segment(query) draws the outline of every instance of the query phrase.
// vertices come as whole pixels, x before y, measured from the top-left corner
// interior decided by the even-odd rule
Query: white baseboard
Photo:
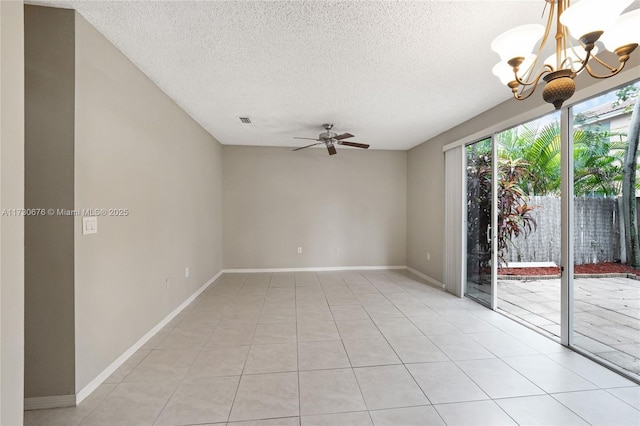
[[[61,395],[57,396],[33,397],[24,399],[24,411],[34,410],[69,407],[72,407],[76,405],[76,395]]]
[[[201,293],[221,276],[224,272],[221,270],[180,305],[170,313],[154,327],[114,361],[88,384],[83,389],[79,391],[75,397],[74,404],[79,404],[96,389],[118,368],[131,356],[183,310],[186,307],[196,299]]]
[[[253,268],[225,269],[221,272],[228,273],[248,273],[271,272],[312,272],[335,271],[366,270],[394,270],[407,269],[406,266],[393,265],[395,266],[347,266],[325,267],[311,267],[289,268]]]
[[[437,280],[427,275],[422,273],[415,269],[410,267],[405,268],[410,272],[414,274],[432,284],[443,289],[445,288],[445,285]]]

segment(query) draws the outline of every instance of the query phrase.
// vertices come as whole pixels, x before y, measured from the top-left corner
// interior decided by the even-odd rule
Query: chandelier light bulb
[[[536,43],[540,40],[544,33],[545,27],[539,24],[530,24],[517,27],[507,31],[497,37],[491,45],[492,50],[499,54],[502,61],[507,61],[516,57],[527,57],[533,50]]]
[[[514,72],[512,67],[506,61],[501,61],[495,65],[492,70],[493,74],[500,79],[501,82],[506,85],[510,82],[515,80]],[[533,54],[530,54],[525,57],[525,59],[519,67],[518,77],[522,78],[529,69],[533,63],[537,56]]]
[[[512,67],[505,62],[501,61],[495,65],[492,69],[492,73],[497,77],[498,77],[502,84],[506,84],[505,85],[514,80],[514,75]]]
[[[631,4],[634,0],[581,0],[565,10],[560,17],[560,22],[569,29],[570,34],[576,39],[580,39],[584,36],[596,32],[600,32],[607,31],[614,23],[623,10]]]
[[[600,39],[606,49],[613,52],[618,48],[630,44],[640,44],[640,9],[635,10],[621,15],[608,30],[604,33]]]

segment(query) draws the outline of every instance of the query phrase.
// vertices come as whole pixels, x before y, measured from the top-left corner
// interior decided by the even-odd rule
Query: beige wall
[[[121,354],[217,273],[222,269],[221,146],[126,58],[80,16],[76,15],[76,41],[75,208],[125,208],[130,211],[128,217],[99,217],[98,234],[82,236],[80,217],[75,222],[75,311],[76,335],[76,389],[80,390]],[[190,278],[185,278],[185,267],[190,267]]]
[[[206,132],[88,23],[73,11],[27,6],[27,15],[38,14],[37,28],[29,28],[33,51],[41,53],[40,62],[31,64],[27,110],[29,114],[28,131],[40,144],[28,148],[27,199],[46,208],[95,209],[127,209],[127,216],[98,217],[98,234],[82,235],[82,217],[52,218],[57,234],[50,229],[35,229],[32,247],[38,251],[28,264],[30,282],[39,282],[40,298],[28,298],[27,322],[31,327],[30,341],[62,338],[67,343],[45,348],[41,344],[30,346],[26,375],[30,379],[28,396],[61,395],[55,385],[70,387],[70,394],[78,393],[137,341],[222,269],[222,156],[220,144]],[[66,364],[54,373],[56,357],[64,351]],[[186,267],[190,267],[190,277],[184,276]],[[51,306],[43,307],[46,296]],[[55,279],[44,280],[47,273]]]
[[[310,149],[294,152],[287,148],[275,148],[223,146],[224,268],[256,268],[406,265],[406,152],[339,149],[337,155],[329,156],[324,149]],[[297,247],[302,247],[303,253],[297,255]]]
[[[24,207],[24,43],[23,6],[22,1],[0,1],[0,209],[19,209]],[[23,418],[24,290],[24,222],[22,217],[0,216],[0,425],[21,425]]]
[[[443,282],[444,240],[444,196],[445,192],[443,147],[474,135],[478,138],[490,136],[492,131],[499,131],[553,111],[553,106],[544,103],[541,96],[536,93],[526,101],[516,101],[511,99],[415,147],[408,151],[407,193],[408,203],[408,238],[407,251],[408,265],[438,281]],[[596,80],[584,74],[576,78],[576,84],[580,89],[570,101],[574,102],[581,98],[592,96],[624,84],[640,76],[639,55],[634,55],[623,72],[616,77],[605,80]],[[431,261],[427,260],[426,252],[431,254]],[[610,58],[610,63],[615,63],[615,58]]]
[[[425,274],[441,283],[443,282],[444,250],[444,156],[442,152],[443,142],[430,142],[422,144],[408,152],[407,191],[407,265]]]
[[[30,209],[74,209],[74,11],[29,6],[25,8],[25,208]],[[73,217],[60,215],[40,215],[25,217],[25,347],[25,398],[75,394],[74,297],[74,242]]]

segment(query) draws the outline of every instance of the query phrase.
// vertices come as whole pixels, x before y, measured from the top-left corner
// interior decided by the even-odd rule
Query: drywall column
[[[64,212],[74,210],[74,117],[75,55],[74,26],[75,12],[71,10],[26,6],[25,12],[25,208],[40,209],[37,215],[25,217],[25,395],[27,408],[42,408],[75,404],[74,288],[74,217]]]
[[[0,211],[24,208],[24,43],[23,6],[22,1],[0,1]],[[24,221],[22,215],[1,215],[0,220],[0,398],[0,425],[21,425],[23,418],[24,273]]]

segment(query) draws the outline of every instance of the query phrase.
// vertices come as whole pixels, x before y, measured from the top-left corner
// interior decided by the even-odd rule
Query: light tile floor
[[[249,274],[225,274],[124,364],[78,407],[25,412],[25,425],[190,425],[217,424],[240,425],[354,425],[585,425],[640,425],[640,389],[637,385],[505,317],[466,299],[461,299],[423,283],[402,271]]]

